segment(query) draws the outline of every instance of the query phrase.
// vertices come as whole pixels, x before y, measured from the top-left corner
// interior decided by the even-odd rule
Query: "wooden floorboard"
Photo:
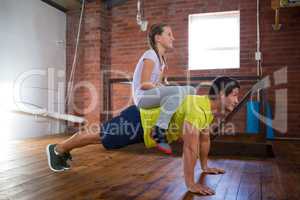
[[[300,199],[300,142],[273,142],[273,147],[276,157],[267,159],[259,158],[235,157],[210,157],[210,165],[224,168],[227,172],[222,175],[203,175],[197,163],[195,177],[198,182],[206,184],[215,190],[216,194],[212,196],[202,196],[188,192],[185,187],[182,169],[182,163],[179,150],[174,156],[165,156],[155,150],[146,150],[142,144],[133,145],[119,150],[107,151],[100,145],[93,145],[72,151],[73,158],[71,170],[61,173],[54,173],[48,169],[45,148],[48,143],[55,143],[66,138],[66,136],[53,136],[42,138],[18,141],[14,141],[6,145],[4,150],[0,154],[0,200],[13,199],[19,200],[68,199],[105,199],[112,200],[121,199],[152,200],[156,199],[187,200],[191,199],[226,200],[255,200],[259,199],[266,200],[273,200]]]

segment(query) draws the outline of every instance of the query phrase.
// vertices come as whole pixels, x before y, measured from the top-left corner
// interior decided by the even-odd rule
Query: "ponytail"
[[[150,48],[152,48],[155,52],[159,60],[161,66],[163,64],[161,63],[166,63],[166,61],[163,55],[162,57],[162,61],[159,55],[155,40],[155,36],[157,35],[161,35],[164,30],[164,26],[165,27],[169,25],[162,23],[157,23],[159,24],[154,24],[152,25],[148,34],[148,41]]]

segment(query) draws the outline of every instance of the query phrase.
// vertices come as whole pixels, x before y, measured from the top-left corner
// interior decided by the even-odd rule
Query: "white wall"
[[[50,110],[63,112],[64,108],[64,99],[65,61],[66,57],[65,52],[66,20],[66,14],[50,6],[39,0],[1,0],[0,3],[0,98],[0,116],[1,128],[0,141],[4,138],[25,138],[57,133],[62,132],[64,127],[64,123],[57,121],[33,116],[11,113],[9,110],[18,108],[15,101],[22,101],[34,104],[46,108]],[[60,100],[58,94],[59,89],[61,95]],[[18,91],[16,87],[20,86]]]

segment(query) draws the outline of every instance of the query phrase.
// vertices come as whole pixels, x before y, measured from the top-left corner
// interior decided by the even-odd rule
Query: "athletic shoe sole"
[[[161,151],[166,154],[171,155],[172,153],[172,149],[170,148],[165,148],[161,145],[159,144],[161,143],[156,142],[156,141],[152,135],[151,133],[150,136],[151,137],[153,141],[155,141],[157,145],[156,146],[159,151]]]
[[[172,149],[170,148],[165,148],[159,144],[157,144],[157,146],[158,150],[159,150],[166,154],[171,155],[172,153]]]

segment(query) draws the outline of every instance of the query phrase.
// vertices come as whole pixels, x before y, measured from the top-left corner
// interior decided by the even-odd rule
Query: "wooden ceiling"
[[[81,7],[81,2],[84,0],[40,0],[64,12],[66,12],[70,10],[74,10],[82,8]],[[101,0],[105,2],[107,10],[115,6],[125,3],[128,0]],[[91,2],[96,0],[85,0],[85,2]]]
[[[51,0],[54,2],[69,10],[80,8],[81,6],[80,0]]]

